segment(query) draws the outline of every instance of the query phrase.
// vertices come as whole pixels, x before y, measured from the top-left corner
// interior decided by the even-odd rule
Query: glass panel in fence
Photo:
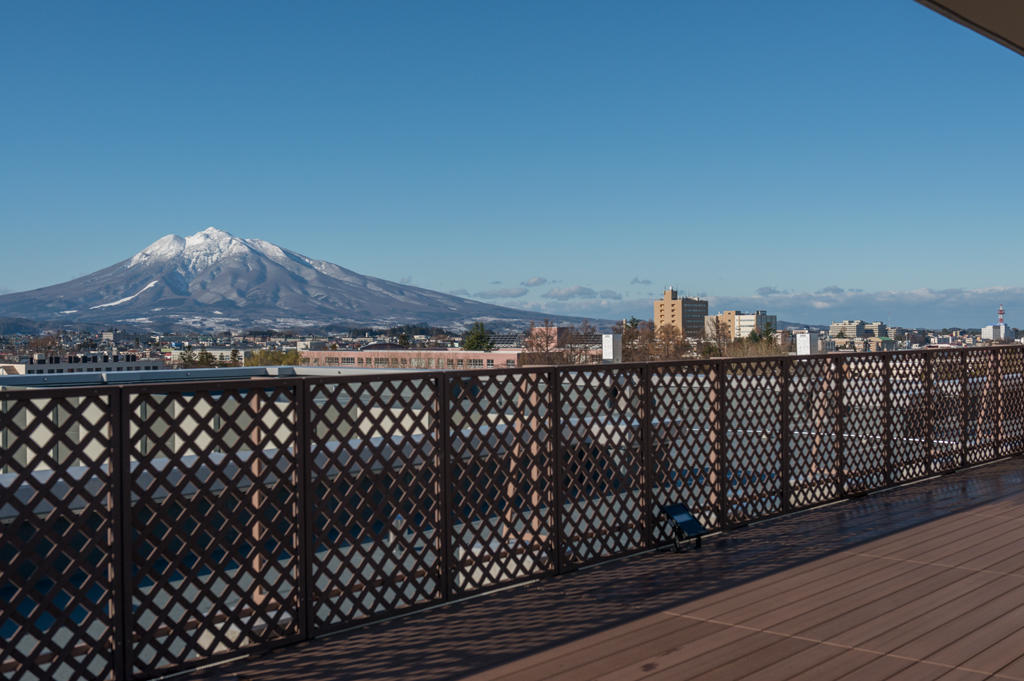
[[[443,485],[441,464],[439,406],[436,374],[411,377],[368,376],[336,382],[316,381],[309,384],[311,471],[313,511],[312,602],[315,631],[323,631],[440,600],[444,597],[442,515]]]
[[[698,363],[657,365],[652,367],[652,483],[655,543],[661,544],[671,540],[670,527],[656,514],[662,505],[684,502],[707,529],[720,529],[719,477],[716,456],[718,405],[716,364]]]
[[[92,390],[9,394],[0,391],[0,631],[0,676],[5,679],[43,681],[111,678],[114,672],[115,564],[113,455],[112,393]]]
[[[733,361],[724,364],[726,389],[726,446],[728,510],[730,523],[746,522],[777,514],[782,511],[782,363],[778,358],[752,361]]]
[[[558,373],[560,379],[561,443],[564,458],[562,474],[563,506],[564,559],[567,564],[584,564],[637,550],[643,546],[645,513],[643,508],[641,434],[641,376],[638,368],[616,366],[560,369]]]
[[[928,357],[931,369],[932,439],[932,467],[934,472],[945,472],[959,468],[961,463],[963,424],[963,370],[960,351],[929,351]]]
[[[995,352],[990,349],[966,353],[966,394],[963,408],[966,421],[966,440],[967,444],[966,463],[971,464],[992,460],[998,455],[995,444],[998,409],[998,378],[996,373]]]
[[[298,420],[294,385],[257,385],[219,388],[181,386],[133,390],[129,396],[128,412],[131,462],[131,544],[132,668],[135,674],[151,674],[298,637],[300,628],[297,432]]]
[[[789,503],[791,508],[803,508],[829,502],[841,497],[838,428],[839,423],[838,384],[839,370],[835,359],[829,357],[795,358],[790,365],[788,409],[789,413],[790,496]]]
[[[901,483],[931,475],[930,456],[930,402],[925,353],[897,353],[891,356],[890,368],[891,412],[892,482]]]
[[[552,392],[547,372],[518,371],[498,374],[447,375],[449,408],[449,438],[452,493],[451,524],[453,595],[458,595],[555,571],[554,442],[552,435]]]
[[[1000,376],[999,391],[999,428],[1000,456],[1006,456],[1024,454],[1024,346],[998,347]]]
[[[885,398],[885,362],[881,356],[854,356],[844,357],[841,366],[843,385],[843,429],[841,441],[847,493],[864,492],[884,487],[887,483],[886,445],[887,441]]]

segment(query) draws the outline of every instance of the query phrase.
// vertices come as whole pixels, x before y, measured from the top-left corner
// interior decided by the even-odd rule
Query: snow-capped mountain
[[[132,325],[160,329],[186,326],[217,329],[274,328],[327,325],[380,326],[415,323],[460,327],[478,319],[499,327],[526,325],[539,314],[497,306],[363,275],[328,262],[313,259],[261,240],[238,238],[212,227],[187,237],[167,235],[125,261],[71,281],[39,289],[0,296],[0,316],[67,323]]]

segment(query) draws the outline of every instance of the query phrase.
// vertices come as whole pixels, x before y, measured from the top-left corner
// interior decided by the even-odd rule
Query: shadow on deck
[[[906,669],[921,671],[912,678],[984,678],[1018,658],[1013,649],[991,659],[989,668],[962,667],[959,658],[927,656],[933,646],[913,644],[941,629],[947,618],[911,637],[905,634],[864,646],[906,620],[921,628],[922,600],[947,588],[949,597],[931,608],[970,606],[971,579],[1011,579],[1002,599],[978,593],[978,604],[1005,602],[1003,609],[976,617],[979,627],[1013,616],[1024,592],[1024,518],[1015,522],[1013,508],[1024,504],[1024,461],[1015,458],[705,538],[702,551],[654,552],[389,620],[179,677],[208,680],[432,679],[477,678],[580,678],[704,677],[712,670],[724,678],[796,678],[802,670],[813,678],[835,678],[862,669],[854,678],[901,678]],[[998,630],[1019,638],[1024,627],[1024,615]],[[991,650],[998,641],[978,641],[978,650]],[[976,658],[974,648],[964,648],[964,662]],[[972,563],[985,554],[993,557],[988,563]],[[836,673],[825,673],[830,659]],[[1019,678],[1007,671],[1001,678]]]

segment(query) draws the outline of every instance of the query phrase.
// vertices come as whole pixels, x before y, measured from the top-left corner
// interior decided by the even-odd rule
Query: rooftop
[[[504,679],[756,679],[760,680],[903,679],[929,680],[1024,679],[1024,460],[1012,459],[761,523],[706,539],[703,550],[679,553],[656,551],[369,626],[187,676],[195,680],[432,679],[467,678],[480,681]]]

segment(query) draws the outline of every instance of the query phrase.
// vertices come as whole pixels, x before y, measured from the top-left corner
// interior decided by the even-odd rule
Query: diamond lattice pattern
[[[782,371],[782,360],[758,360],[737,362],[725,364],[727,496],[730,522],[737,523],[772,516],[782,511],[782,425],[781,421]]]
[[[697,518],[709,529],[719,529],[719,486],[720,478],[716,448],[718,411],[717,377],[714,363],[654,365],[651,369],[653,458],[652,467],[652,493],[655,510],[663,505],[681,502],[686,503]],[[656,520],[653,525],[655,542],[661,544],[671,540],[670,529],[666,522]]]
[[[563,487],[563,507],[564,559],[567,564],[583,564],[636,550],[643,545],[645,515],[642,487],[641,422],[642,417],[640,370],[626,367],[573,369],[561,370],[561,444],[565,459],[561,483]]]
[[[475,591],[555,571],[554,471],[551,392],[548,373],[522,371],[497,374],[472,373],[449,376],[450,449],[449,462],[454,490],[451,510],[453,557],[452,589],[455,594]]]
[[[233,653],[246,648],[297,637],[299,633],[298,489],[296,437],[297,415],[294,386],[252,388],[144,391],[131,394],[129,406],[131,458],[131,546],[132,659],[134,672],[144,674]]]
[[[442,599],[444,595],[442,576],[441,453],[439,443],[439,392],[436,377],[393,378],[370,376],[354,380],[310,384],[313,526],[312,593],[315,629],[321,632]]]
[[[789,397],[790,507],[802,508],[832,501],[840,497],[840,487],[838,438],[838,365],[831,357],[815,357],[795,359],[789,366]]]
[[[116,393],[91,390],[85,393],[48,393],[33,397],[0,395],[0,542],[0,560],[3,576],[0,593],[0,674],[10,680],[105,679],[114,674],[114,520],[112,472],[113,450],[112,398]]]

